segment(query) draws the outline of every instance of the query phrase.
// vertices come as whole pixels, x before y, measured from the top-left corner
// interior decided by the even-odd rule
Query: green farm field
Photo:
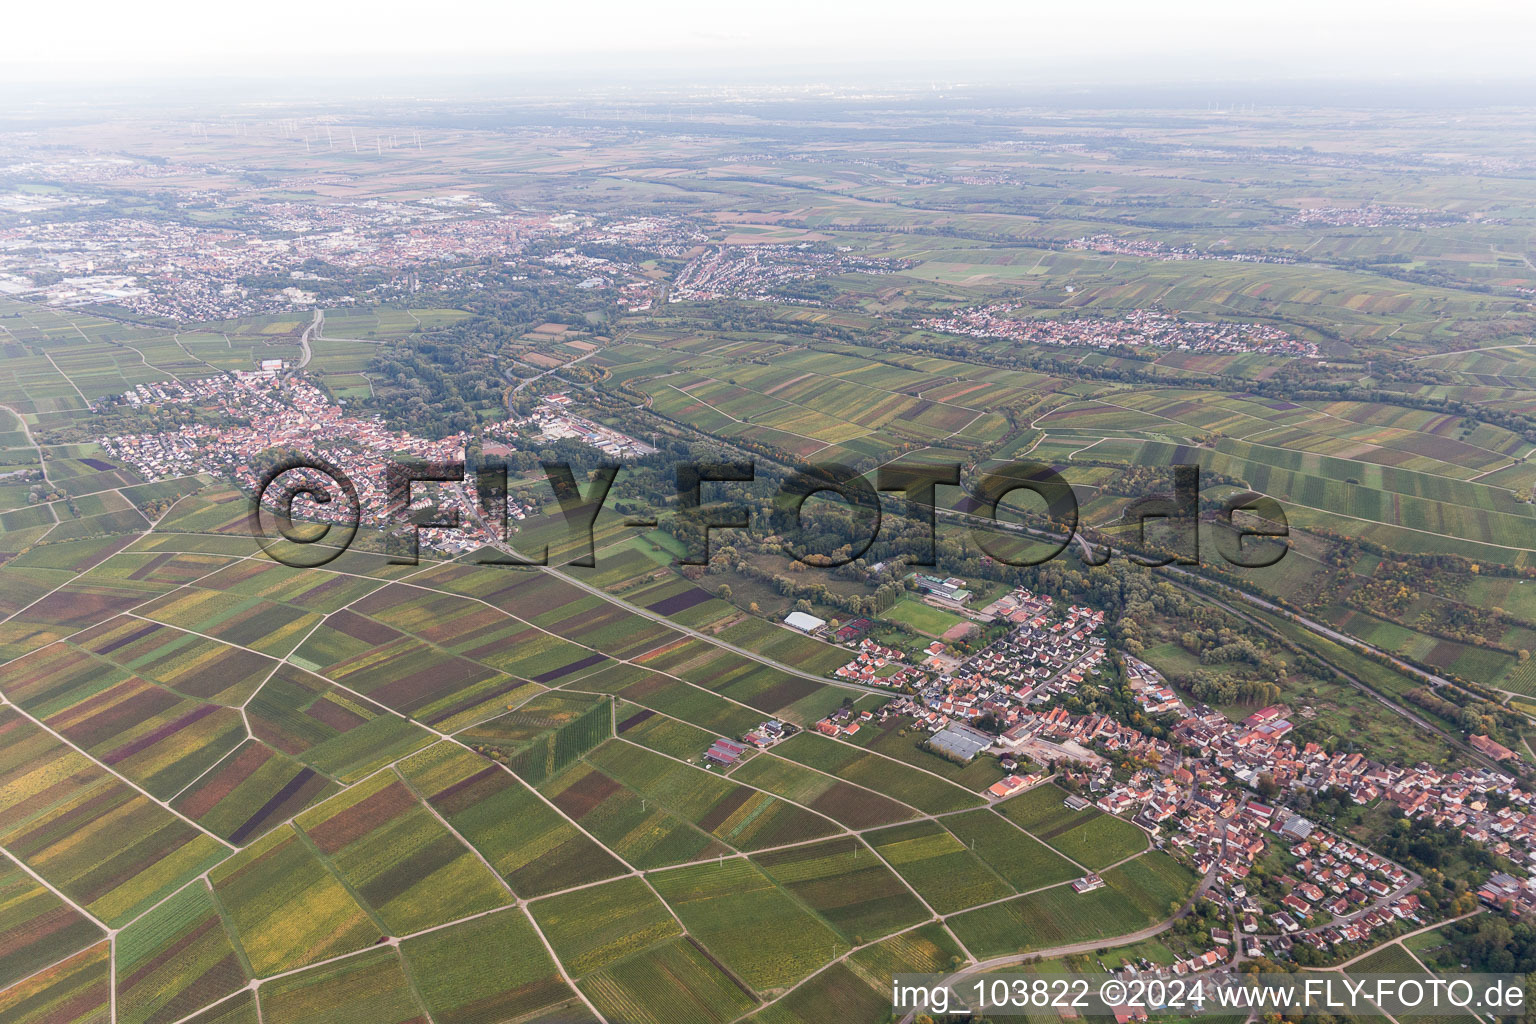
[[[1085,894],[1076,893],[1069,885],[1062,885],[952,917],[947,921],[967,947],[982,958],[1041,948],[1098,942],[1110,936],[1132,933],[1170,915],[1172,907],[1183,902],[1193,887],[1194,875],[1165,855],[1153,851],[1103,874],[1105,887]]]
[[[487,99],[443,88],[415,100],[217,100],[189,87],[168,114],[135,89],[55,103],[45,91],[0,113],[0,472],[0,1023],[32,1024],[889,1024],[891,977],[998,961],[1007,971],[1171,963],[1208,949],[1235,906],[1186,867],[1187,804],[1163,827],[1063,801],[1124,783],[1144,798],[1182,767],[1239,795],[1260,788],[1421,877],[1424,924],[1461,911],[1454,894],[1532,860],[1508,807],[1526,806],[1536,732],[1536,196],[1524,101],[1503,91],[1490,80],[1426,100],[1368,88],[1212,97],[1127,87],[1040,92],[966,75],[765,87],[633,83]],[[282,564],[301,544],[257,538],[253,481],[289,455],[324,455],[357,485],[365,520],[349,548],[317,567]],[[1298,790],[1241,720],[1280,705],[1295,746],[1356,776],[1461,788],[1403,837],[1392,793],[1359,807]],[[1038,566],[1010,565],[1009,554],[1054,543],[1027,490],[1008,494],[990,531],[981,480],[1019,460],[1056,469],[1071,486],[1086,541],[1115,549],[1101,566],[1079,545]],[[1382,947],[1348,970],[1454,970],[1525,939],[1490,913]],[[1200,559],[1163,570],[1134,562],[1172,536],[1125,520],[1131,502],[1169,490],[1175,466],[1199,467]],[[423,527],[419,560],[391,556],[388,463],[462,461],[483,478],[416,482],[405,503],[458,513],[459,526]],[[1287,521],[1287,555],[1268,567],[1224,559],[1223,503],[1248,491],[1273,499]],[[833,490],[794,505],[775,492],[807,464],[834,464],[880,499],[880,536]],[[1147,661],[1220,740],[1139,707],[1126,654]],[[1052,722],[957,764],[928,745],[947,720],[999,735],[1048,713]],[[1104,659],[1078,680],[1064,673],[1089,640],[1061,623],[1069,605],[1103,612]],[[959,578],[973,595],[963,614],[926,603],[908,580],[914,570]],[[1271,903],[1276,872],[1300,877],[1300,857],[1270,837],[1248,883]],[[688,464],[703,466],[698,508],[747,518],[745,528],[691,521]],[[923,497],[904,470],[960,480],[936,484],[931,560]],[[987,789],[1014,771],[1047,779],[1006,800]],[[747,748],[731,765],[703,756],[720,739]],[[794,559],[796,544],[825,549],[833,567]],[[796,610],[826,621],[809,635],[785,624]],[[578,501],[547,474],[569,465]]]

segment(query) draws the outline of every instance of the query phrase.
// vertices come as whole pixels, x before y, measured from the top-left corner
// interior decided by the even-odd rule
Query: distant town
[[[1252,352],[1308,357],[1318,356],[1317,346],[1277,327],[1259,323],[1185,320],[1170,313],[1153,309],[1136,309],[1119,317],[1054,319],[1011,315],[1023,308],[1013,303],[999,303],[961,310],[947,316],[924,319],[922,326],[948,333],[985,338],[996,338],[1048,346],[1077,346],[1103,349],[1123,346],[1159,348],[1200,353],[1231,353]]]
[[[283,374],[281,361],[275,360],[256,372],[139,385],[119,398],[128,407],[196,405],[245,422],[241,425],[184,424],[174,432],[119,435],[100,439],[101,448],[151,480],[205,473],[228,477],[243,488],[254,492],[262,477],[264,458],[281,451],[311,451],[315,436],[327,437],[321,454],[349,478],[357,488],[361,522],[377,526],[397,525],[385,486],[386,464],[405,456],[425,462],[463,462],[468,435],[460,433],[431,441],[387,428],[381,418],[351,416],[305,379]],[[526,418],[510,418],[485,429],[486,438],[576,440],[609,458],[628,459],[655,453],[651,446],[573,413],[567,395],[551,394]],[[463,487],[448,486],[432,490],[432,503],[447,513],[458,512],[462,529],[424,531],[423,544],[452,555],[504,540],[482,518]],[[316,503],[300,498],[295,507],[304,517],[322,522],[344,522],[350,514],[343,502]],[[508,515],[519,521],[535,510],[511,502]]]

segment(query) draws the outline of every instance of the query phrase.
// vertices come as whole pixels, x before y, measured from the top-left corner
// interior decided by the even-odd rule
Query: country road
[[[1189,915],[1197,902],[1213,884],[1220,862],[1209,869],[1194,892],[1176,913],[1157,924],[1126,934],[1044,948],[1026,952],[1014,953],[979,961],[942,978],[939,983],[945,986],[953,986],[972,975],[1006,967],[1064,956],[1093,952],[1100,949],[1129,945],[1152,938],[1169,930],[1178,922]],[[917,1011],[913,1010],[901,1018],[901,1024],[911,1024]]]
[[[730,643],[718,637],[676,622],[662,614],[624,600],[553,566],[530,566],[554,576],[633,614],[790,675],[822,685],[839,687],[859,693],[880,693],[889,696],[890,690],[846,682],[806,672],[787,664]],[[459,485],[452,485],[458,496],[471,511],[471,516],[476,525],[490,532],[492,528],[479,514],[477,505]],[[524,556],[506,543],[495,543],[491,547],[520,558]]]
[[[509,397],[515,395],[526,387],[555,373],[559,370],[584,361],[600,353],[602,349],[596,349],[561,365],[544,371],[532,377],[520,379],[518,383],[510,390]]]
[[[625,601],[552,566],[544,566],[543,570],[609,602],[616,604],[628,611],[688,635],[791,675],[823,685],[837,686],[862,693],[883,693],[889,696],[890,691],[837,680],[813,674],[724,641],[717,637],[683,625],[663,615]]]
[[[1229,585],[1208,580],[1205,581],[1258,608],[1287,618],[1306,628],[1340,644],[1386,658],[1401,671],[1421,678],[1435,686],[1455,685],[1445,678],[1407,663],[1380,649],[1319,622]],[[1194,578],[1200,578],[1185,570],[1169,565],[1168,570],[1176,574]]]
[[[7,405],[0,405],[0,409],[4,409],[16,418],[20,429],[29,444],[35,448],[38,454],[40,471],[44,481],[48,482],[47,465],[43,448],[34,436],[29,426],[21,413],[17,410]]]
[[[1491,767],[1497,767],[1493,762],[1463,743],[1459,737],[1453,736],[1412,710],[1397,704],[1378,693],[1356,677],[1331,664],[1334,671],[1353,687],[1360,691],[1370,699],[1408,720],[1427,732],[1440,736],[1450,744],[1463,749],[1467,755]],[[1269,626],[1229,603],[1195,588],[1177,583],[1173,585],[1197,598],[1222,609],[1240,620],[1248,623],[1258,629],[1284,640],[1283,636]],[[1366,645],[1362,645],[1367,650],[1372,650]],[[1286,614],[1282,611],[1276,614]]]

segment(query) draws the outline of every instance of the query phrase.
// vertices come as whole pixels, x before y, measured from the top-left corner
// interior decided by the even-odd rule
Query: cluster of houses
[[[1243,806],[1240,786],[1252,790],[1266,776],[1283,792],[1334,790],[1361,804],[1387,799],[1411,818],[1454,830],[1521,867],[1536,864],[1536,811],[1531,794],[1509,775],[1486,767],[1443,768],[1424,764],[1408,767],[1374,761],[1358,753],[1328,753],[1312,742],[1299,747],[1286,737],[1293,729],[1286,707],[1268,706],[1235,723],[1208,708],[1189,709],[1180,702],[1165,709],[1181,717],[1168,745],[1098,715],[1071,716],[1059,707],[1021,723],[1001,738],[1004,745],[1042,759],[1058,752],[1099,768],[1096,805],[1107,811],[1133,817],[1150,829],[1172,820],[1173,845],[1186,850],[1198,871],[1216,869],[1239,885],[1270,839],[1290,844],[1300,879],[1272,919],[1281,934],[1326,950],[1343,943],[1357,943],[1390,924],[1421,919],[1420,897],[1403,889],[1414,881],[1401,866],[1321,829],[1298,813],[1252,801]],[[1477,892],[1483,903],[1516,916],[1536,912],[1536,878],[1495,873]],[[1117,782],[1092,754],[1116,749],[1143,754],[1143,762],[1158,765]],[[1330,916],[1330,924],[1306,929],[1304,923],[1318,913]],[[1154,692],[1163,685],[1142,669],[1143,685]],[[1026,745],[1030,736],[1052,741],[1049,750]],[[1200,750],[1200,757],[1179,757],[1176,748]]]
[[[188,423],[170,432],[120,435],[99,440],[108,455],[126,462],[149,480],[205,472],[231,476],[241,486],[252,490],[259,484],[259,455],[275,447],[310,451],[317,436],[326,438],[325,457],[346,474],[356,488],[363,523],[386,524],[395,517],[385,483],[386,465],[408,456],[427,462],[462,462],[467,436],[460,432],[435,441],[388,429],[381,418],[350,415],[308,380],[260,371],[181,381],[174,380],[140,384],[120,398],[128,406],[199,405],[244,422],[218,426]],[[549,401],[534,418],[546,436],[568,436],[590,444],[606,455],[625,459],[655,453],[651,446],[566,412],[561,401]],[[438,489],[431,499],[441,509],[459,511],[460,529],[423,532],[422,543],[453,555],[501,538],[479,534],[473,509],[462,507],[468,490]],[[338,522],[351,518],[348,502],[308,503],[301,500],[295,507],[305,518]],[[509,516],[520,521],[535,509],[514,499],[509,502]],[[492,437],[516,434],[514,420],[487,429]],[[418,485],[413,497],[427,490]]]
[[[1191,758],[1166,773],[1145,768],[1125,779],[1116,779],[1107,764],[1099,767],[1088,780],[1088,789],[1099,809],[1133,818],[1156,835],[1160,826],[1171,831],[1167,843],[1182,852],[1198,873],[1213,877],[1209,898],[1229,907],[1248,955],[1258,955],[1261,932],[1270,933],[1280,948],[1298,940],[1324,950],[1362,940],[1375,931],[1400,921],[1418,921],[1422,904],[1412,890],[1418,880],[1401,866],[1287,809],[1252,800],[1230,778],[1208,762]],[[1273,842],[1288,848],[1294,863],[1279,883],[1288,891],[1269,915],[1246,887],[1251,870]],[[1218,928],[1212,938],[1224,945],[1233,942],[1234,933]]]
[[[1346,207],[1330,206],[1304,206],[1291,216],[1292,223],[1313,226],[1377,227],[1402,225],[1420,227],[1431,224],[1442,224],[1463,222],[1467,219],[1465,215],[1449,211],[1398,205],[1364,203],[1357,206]]]
[[[1300,934],[1296,940],[1326,952],[1339,945],[1361,943],[1383,928],[1405,922],[1414,925],[1423,924],[1421,900],[1417,894],[1409,893],[1388,904],[1369,908],[1351,920],[1341,922]]]
[[[1018,588],[981,609],[982,613],[995,619],[1003,619],[1014,626],[1023,626],[1038,618],[1042,620],[1038,625],[1044,625],[1044,618],[1050,614],[1053,606],[1050,597],[1035,595],[1025,588]]]
[[[1167,966],[1153,965],[1143,969],[1127,967],[1115,972],[1119,976],[1183,977],[1213,970],[1226,961],[1231,955],[1222,943],[1199,954],[1188,955]],[[1147,1020],[1147,1012],[1137,1007],[1133,1014],[1127,1014],[1122,1020]],[[1122,1021],[1121,1013],[1116,1011],[1117,1021]]]
[[[1081,317],[1054,319],[1018,314],[1027,306],[1016,302],[1003,302],[956,311],[946,316],[921,320],[922,327],[951,334],[1011,340],[1027,344],[1099,348],[1145,347],[1204,353],[1256,352],[1311,357],[1318,356],[1317,346],[1275,326],[1261,323],[1187,321],[1158,309],[1135,309],[1119,317]]]
[[[903,695],[896,697],[873,712],[872,717],[878,721],[883,721],[892,716],[904,717],[911,720],[915,727],[924,729],[930,732],[937,732],[947,727],[948,719],[937,710],[926,707],[919,698]]]
[[[868,274],[887,274],[915,264],[911,261],[859,255],[842,246],[832,250],[806,243],[783,244],[714,245],[687,263],[678,274],[669,294],[669,301],[701,300],[735,298],[815,305],[820,303],[794,294],[797,283],[853,272]]]
[[[1184,702],[1167,682],[1160,672],[1145,662],[1126,653],[1124,659],[1127,684],[1141,710],[1149,715],[1173,714],[1182,720],[1191,714]]]
[[[1190,816],[1179,823],[1183,829],[1174,842],[1190,845],[1196,868],[1214,869],[1226,884],[1225,898],[1240,922],[1242,935],[1273,931],[1323,950],[1363,940],[1373,932],[1399,921],[1419,921],[1420,896],[1410,891],[1418,880],[1401,866],[1286,809],[1251,801],[1226,820],[1213,814]],[[1277,911],[1268,916],[1244,887],[1253,863],[1271,841],[1287,846],[1294,861],[1288,873],[1278,880],[1286,892]]]
[[[1105,639],[1094,635],[1103,626],[1103,613],[1073,606],[1062,620],[1053,622],[1049,610],[1033,615],[1006,637],[995,642],[939,678],[923,692],[926,703],[947,718],[970,720],[991,716],[1006,726],[1027,717],[1029,705],[1045,704],[1054,696],[1072,693],[1088,676],[1100,674],[1099,666],[1107,655]]]
[[[965,660],[945,655],[943,643],[935,641],[921,667],[907,662],[905,653],[864,638],[857,641],[853,659],[832,673],[841,680],[897,690],[917,689],[919,698],[886,705],[890,713],[909,714],[918,726],[937,734],[952,723],[967,724],[988,716],[1005,728],[1030,719],[1029,706],[1047,703],[1052,697],[1073,692],[1089,675],[1097,675],[1107,654],[1106,641],[1096,634],[1104,624],[1104,613],[1073,605],[1059,621],[1053,614],[1051,599],[1036,596],[1022,588],[988,606],[1017,626],[1012,633]],[[964,580],[930,578],[933,583],[951,588]],[[785,624],[812,631],[790,620],[801,613],[791,613]]]
[[[1454,830],[1527,870],[1536,865],[1536,798],[1506,773],[1480,767],[1451,770],[1420,763],[1390,780],[1384,795],[1409,817]],[[1478,894],[1489,905],[1518,916],[1536,911],[1536,876],[1514,879],[1506,873],[1496,873]]]
[[[120,435],[99,439],[107,455],[127,463],[148,480],[206,472],[229,477],[245,489],[254,490],[260,483],[263,454],[273,449],[312,450],[316,436],[326,438],[323,456],[349,478],[357,493],[361,523],[388,526],[400,517],[386,486],[386,467],[408,457],[429,463],[463,462],[467,434],[457,433],[435,441],[388,428],[381,418],[350,415],[305,378],[255,372],[218,375],[194,380],[140,384],[120,398],[131,406],[190,405],[205,407],[238,422],[217,425],[186,423],[169,432]],[[419,483],[412,490],[413,508],[432,503],[442,510],[459,512],[459,529],[422,531],[421,543],[450,555],[473,550],[498,538],[478,526],[477,510],[465,506],[472,488],[437,488]],[[302,518],[325,522],[350,522],[353,512],[348,501],[312,502],[300,497],[293,509]],[[508,514],[519,521],[535,510],[533,506],[509,498]],[[334,488],[317,479],[333,497]]]
[[[1203,872],[1220,863],[1240,879],[1264,848],[1266,837],[1322,849],[1313,857],[1301,856],[1302,880],[1292,903],[1276,921],[1282,933],[1303,931],[1301,923],[1319,912],[1331,915],[1335,923],[1305,932],[1305,941],[1324,946],[1355,941],[1392,921],[1417,918],[1418,896],[1406,892],[1390,903],[1384,900],[1409,880],[1404,869],[1341,839],[1316,832],[1314,824],[1281,808],[1265,815],[1265,805],[1252,802],[1241,816],[1227,783],[1252,791],[1272,781],[1278,792],[1335,790],[1359,804],[1388,799],[1410,817],[1455,830],[1521,866],[1536,866],[1536,800],[1508,774],[1486,767],[1446,768],[1384,764],[1357,752],[1328,752],[1314,742],[1297,746],[1290,709],[1274,704],[1235,722],[1206,706],[1189,707],[1151,664],[1126,656],[1127,684],[1144,712],[1175,719],[1166,742],[1104,714],[1073,715],[1059,705],[1040,712],[1036,707],[1074,692],[1106,656],[1102,639],[1093,635],[1102,626],[1102,613],[1071,606],[1063,619],[1053,617],[1050,601],[1018,590],[996,611],[1016,625],[1015,631],[925,686],[916,699],[902,697],[881,709],[881,714],[905,714],[937,737],[953,731],[956,751],[972,749],[960,727],[989,715],[1002,729],[989,750],[1044,763],[1072,761],[1100,769],[1093,797],[1102,810],[1135,818],[1150,830],[1174,819],[1175,840]],[[1488,884],[1478,893],[1486,903],[1517,914],[1536,911],[1536,880],[1509,877],[1501,884]],[[1151,767],[1124,781],[1114,781],[1107,762],[1111,754]],[[1011,796],[1019,775],[998,786]],[[1328,897],[1322,903],[1305,899],[1314,889]],[[860,722],[833,723],[840,729]]]
[[[1290,264],[1296,262],[1293,257],[1263,253],[1243,252],[1227,249],[1202,249],[1192,245],[1180,246],[1145,238],[1126,238],[1107,233],[1099,233],[1067,242],[1066,249],[1089,251],[1111,255],[1129,255],[1163,262],[1193,260],[1212,260],[1236,262]]]
[[[813,725],[813,729],[821,734],[835,738],[855,736],[867,724],[877,721],[885,721],[892,713],[901,713],[888,704],[877,712],[869,710],[856,711],[849,707],[841,707]]]
[[[1103,713],[1072,715],[1060,706],[1043,713],[1030,713],[1003,735],[1004,739],[1016,749],[1031,746],[1053,747],[1069,758],[1090,763],[1102,763],[1105,759],[1094,750],[1151,763],[1158,763],[1169,759],[1172,753],[1169,744]]]
[[[1420,898],[1406,890],[1417,882],[1403,867],[1323,828],[1291,810],[1248,799],[1234,783],[1252,784],[1252,768],[1215,752],[1214,756],[1177,760],[1169,748],[1167,760],[1157,759],[1161,770],[1144,769],[1117,781],[1104,765],[1088,785],[1102,810],[1133,817],[1150,830],[1165,824],[1174,831],[1169,843],[1184,851],[1199,874],[1213,873],[1228,885],[1226,897],[1246,934],[1259,932],[1262,909],[1242,886],[1253,865],[1273,841],[1286,845],[1295,859],[1296,878],[1285,880],[1290,888],[1277,912],[1267,918],[1283,937],[1301,932],[1297,939],[1327,950],[1340,943],[1357,942],[1378,929],[1401,920],[1418,920]],[[1272,705],[1223,730],[1235,752],[1289,732],[1286,708]],[[1081,739],[1091,715],[1075,720],[1053,712],[1060,727]],[[1328,924],[1306,928],[1318,914],[1328,917]],[[1188,719],[1205,722],[1191,711]]]
[[[1109,813],[1132,817],[1150,830],[1174,815],[1190,787],[1181,776],[1174,774],[1160,775],[1149,769],[1137,770],[1128,779],[1120,780],[1114,776],[1110,763],[1097,765],[1096,774],[1088,781],[1088,789],[1097,807]]]
[[[1251,788],[1267,776],[1283,791],[1340,792],[1359,805],[1385,798],[1410,818],[1459,832],[1468,839],[1485,845],[1491,852],[1524,867],[1536,866],[1536,798],[1509,774],[1486,767],[1443,768],[1421,763],[1412,767],[1375,761],[1360,753],[1329,753],[1313,742],[1299,747],[1287,737],[1292,727],[1284,707],[1265,708],[1236,723],[1209,709],[1192,710],[1171,732],[1175,744],[1200,749],[1205,760]],[[1536,880],[1521,883],[1512,892],[1488,891],[1486,901],[1516,913],[1536,911]]]
[[[0,272],[22,285],[14,291],[58,305],[110,301],[142,315],[183,321],[219,320],[312,304],[314,296],[297,288],[269,289],[248,287],[236,282],[255,277],[302,280],[314,277],[301,269],[311,259],[350,270],[392,271],[405,277],[428,265],[462,265],[509,258],[523,251],[529,240],[565,233],[558,216],[503,212],[484,200],[454,203],[451,195],[401,203],[380,200],[273,204],[208,191],[200,197],[226,212],[229,222],[213,225],[164,218],[122,217],[52,220],[0,232]],[[27,245],[3,245],[14,239],[26,240]]]
[[[1212,933],[1220,946],[1240,942],[1250,956],[1266,945],[1283,954],[1299,941],[1323,950],[1360,942],[1380,930],[1423,917],[1416,877],[1400,866],[1286,808],[1253,799],[1253,792],[1341,792],[1359,804],[1386,798],[1410,816],[1454,829],[1520,865],[1536,864],[1536,810],[1531,797],[1510,775],[1484,767],[1454,769],[1383,764],[1358,753],[1330,753],[1314,743],[1296,744],[1290,710],[1281,704],[1265,707],[1236,722],[1203,705],[1186,705],[1154,667],[1132,656],[1125,659],[1127,684],[1144,712],[1173,718],[1166,742],[1102,713],[1072,714],[1052,698],[1074,693],[1105,657],[1101,613],[1074,606],[1058,619],[1047,600],[1018,591],[999,612],[1017,627],[1012,634],[875,712],[840,709],[814,727],[828,736],[852,736],[873,720],[902,715],[932,734],[928,742],[951,756],[998,755],[1011,772],[1014,758],[1085,766],[1088,796],[1072,799],[1130,818],[1181,851],[1197,871],[1222,884],[1212,891],[1231,908],[1235,928]],[[1249,872],[1273,842],[1289,852],[1284,895],[1270,914],[1244,886]],[[1536,912],[1536,881],[1498,873],[1478,893],[1485,903],[1516,913]],[[987,791],[992,800],[1006,799],[1041,781],[1039,775],[1010,774]],[[867,640],[850,668],[865,670],[890,655]],[[971,727],[985,716],[1002,730],[997,736]],[[1140,767],[1126,776],[1111,765],[1127,758]],[[1091,892],[1090,876],[1073,887]]]
[[[135,405],[177,404],[204,405],[243,422],[217,425],[186,423],[172,432],[118,435],[99,439],[104,450],[150,479],[207,472],[232,476],[239,485],[252,490],[260,483],[260,456],[273,448],[310,451],[317,436],[327,439],[324,456],[346,474],[356,489],[363,522],[383,524],[395,515],[385,481],[386,466],[406,456],[429,462],[463,461],[465,436],[459,433],[435,441],[388,429],[381,418],[349,416],[318,388],[304,380],[252,373],[139,385],[122,400]],[[346,501],[301,504],[304,516],[324,521],[343,521],[353,514]],[[441,493],[439,505],[451,508],[460,498],[451,491]],[[466,551],[485,541],[463,533],[460,541]]]
[[[905,663],[903,653],[865,639],[859,642],[856,657],[833,674],[839,679],[901,689],[909,683],[918,690],[916,697],[902,696],[882,707],[881,716],[904,715],[939,740],[939,748],[966,760],[991,747],[1002,755],[1021,752],[1040,760],[1094,756],[1083,748],[1043,750],[1028,741],[1037,734],[1054,734],[1068,717],[1064,711],[1037,715],[1030,706],[1046,704],[1055,696],[1073,693],[1090,675],[1098,675],[1107,653],[1105,639],[1095,634],[1103,628],[1104,613],[1074,605],[1059,619],[1053,613],[1051,600],[1020,589],[991,605],[1017,626],[1012,633],[965,660],[945,659],[946,671],[932,677]],[[1131,749],[1147,737],[1102,715],[1081,738]],[[834,714],[815,727],[830,735],[846,735],[849,726],[856,730],[861,722],[841,720]],[[968,727],[983,718],[989,718],[1004,731],[996,738]],[[1104,735],[1112,729],[1125,731],[1117,741]],[[965,581],[932,579],[935,584],[951,586]],[[904,666],[892,674],[892,664]]]
[[[184,404],[200,404],[218,408],[221,412],[245,414],[260,412],[276,413],[284,405],[279,388],[269,380],[263,388],[246,386],[252,377],[264,378],[272,376],[263,372],[248,374],[236,372],[186,380],[177,379],[142,383],[119,396],[119,401],[132,407]]]
[[[775,719],[768,719],[761,723],[754,729],[743,735],[742,741],[759,749],[766,749],[774,744],[795,734],[799,731],[795,725]]]
[[[880,645],[866,637],[858,642],[855,658],[833,672],[835,678],[846,681],[900,690],[910,685],[918,685],[926,681],[927,676],[915,666],[906,663],[906,654],[897,649]]]
[[[929,742],[954,755],[972,756],[986,750],[1004,757],[1026,756],[1038,762],[1069,761],[1088,766],[1088,796],[1070,799],[1133,819],[1180,850],[1201,874],[1214,874],[1237,923],[1234,933],[1219,929],[1213,937],[1222,947],[1243,940],[1256,956],[1261,940],[1286,947],[1299,940],[1323,949],[1358,941],[1395,922],[1420,919],[1417,879],[1400,866],[1288,810],[1248,799],[1260,776],[1318,789],[1334,784],[1367,798],[1375,785],[1410,778],[1412,774],[1376,766],[1357,755],[1327,755],[1312,744],[1298,750],[1287,737],[1293,728],[1287,707],[1266,707],[1235,723],[1205,707],[1190,709],[1151,665],[1128,657],[1126,679],[1144,711],[1176,718],[1171,744],[1104,714],[1072,714],[1059,704],[1042,711],[1031,706],[1074,691],[1105,654],[1095,642],[1102,615],[1076,606],[1057,620],[1046,607],[1021,601],[1007,614],[1021,612],[1016,630],[928,686],[918,697],[898,697],[877,713],[904,715],[934,734]],[[1295,860],[1289,891],[1271,916],[1244,888],[1244,880],[1271,842],[1286,845]],[[843,709],[816,726],[833,737],[853,735],[877,714]],[[1005,800],[1041,781],[1038,774],[1011,774],[988,789],[990,799]],[[1111,753],[1134,757],[1144,767],[1124,777],[1112,772]],[[990,714],[1006,728],[995,738],[966,724]],[[1102,884],[1089,875],[1073,884],[1078,892],[1088,892]],[[1506,887],[1499,895],[1506,901],[1536,892]],[[1521,828],[1524,818],[1505,809],[1501,823]],[[1200,749],[1201,757],[1182,757],[1180,750]]]

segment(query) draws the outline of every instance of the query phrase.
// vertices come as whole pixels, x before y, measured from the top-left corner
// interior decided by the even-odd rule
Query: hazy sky
[[[1176,79],[1211,69],[1286,76],[1404,77],[1527,76],[1536,35],[1536,2],[1517,0],[1088,0],[978,2],[773,0],[757,5],[721,0],[628,0],[624,2],[448,0],[426,2],[305,0],[211,3],[206,0],[89,1],[69,4],[14,0],[3,17],[11,44],[0,74],[11,81],[225,75],[283,75],[298,67],[344,74],[369,71],[675,68],[681,78],[696,70],[836,69],[879,62],[909,64],[918,77],[929,65],[967,66],[1036,81],[1044,74],[1132,77],[1161,69]]]

